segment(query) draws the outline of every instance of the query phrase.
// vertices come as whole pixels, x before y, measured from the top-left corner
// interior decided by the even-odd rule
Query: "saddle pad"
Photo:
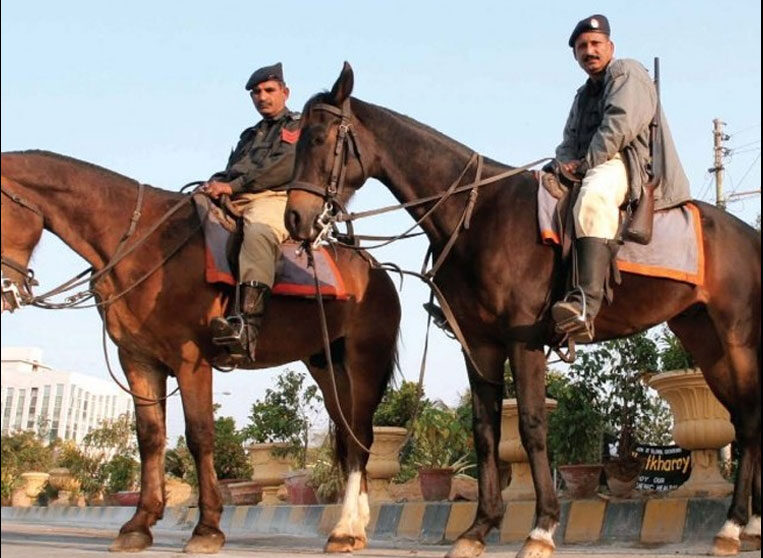
[[[228,259],[228,254],[235,243],[235,231],[231,231],[228,223],[218,207],[210,202],[206,196],[194,196],[195,205],[201,221],[205,239],[205,277],[208,283],[224,283],[232,286],[236,284],[236,279]],[[272,293],[276,295],[294,296],[314,298],[316,294],[313,272],[307,265],[307,256],[304,252],[297,256],[298,243],[288,240],[279,247],[281,251],[276,267],[276,275]],[[343,279],[333,259],[326,249],[322,247],[314,253],[315,268],[317,272],[320,291],[322,296],[343,300],[349,298]]]
[[[626,241],[620,248],[616,259],[618,268],[624,272],[676,280],[700,286],[704,284],[704,249],[700,215],[697,207],[689,202],[681,206],[655,212],[654,217],[652,241],[647,245]],[[538,190],[538,217],[541,240],[547,244],[560,244],[560,230],[556,210],[557,200],[540,184]]]

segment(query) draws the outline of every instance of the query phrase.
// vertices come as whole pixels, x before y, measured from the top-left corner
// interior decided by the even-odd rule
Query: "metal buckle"
[[[2,311],[8,310],[12,313],[17,309],[24,305],[24,301],[16,283],[7,278],[3,277],[2,280],[2,300],[3,302]]]

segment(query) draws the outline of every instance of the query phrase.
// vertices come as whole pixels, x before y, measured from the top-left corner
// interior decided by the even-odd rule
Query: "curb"
[[[554,536],[555,543],[624,543],[662,544],[710,540],[725,522],[730,499],[661,498],[642,500],[608,500],[601,499],[561,501],[560,524]],[[407,502],[372,504],[367,532],[371,540],[409,540],[427,544],[439,544],[451,542],[470,525],[476,513],[477,502]],[[340,515],[341,505],[323,505],[301,506],[280,505],[276,506],[224,506],[220,529],[229,534],[279,534],[303,536],[327,536]],[[118,527],[133,516],[134,507],[2,507],[2,520],[87,526]],[[524,541],[532,527],[535,511],[535,501],[513,501],[508,503],[500,528],[488,536],[488,543],[512,543]],[[154,528],[175,531],[190,531],[197,523],[199,511],[196,507],[173,507],[168,509]]]

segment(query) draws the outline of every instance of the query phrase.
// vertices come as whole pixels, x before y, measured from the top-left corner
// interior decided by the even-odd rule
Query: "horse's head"
[[[22,304],[32,298],[31,288],[35,283],[32,273],[28,266],[31,255],[40,240],[43,228],[43,216],[40,210],[23,196],[21,185],[7,177],[6,173],[11,167],[3,154],[1,184],[2,192],[0,204],[1,208],[1,223],[2,233],[0,239],[1,248],[2,296],[2,311],[8,310],[12,312]]]
[[[357,118],[351,111],[350,100],[354,80],[352,68],[346,62],[330,93],[317,94],[307,102],[303,111],[300,137],[297,145],[294,175],[285,216],[286,226],[293,238],[300,240],[313,240],[320,232],[330,214],[341,210],[354,191],[368,178],[370,172],[368,155],[361,145],[364,135]]]

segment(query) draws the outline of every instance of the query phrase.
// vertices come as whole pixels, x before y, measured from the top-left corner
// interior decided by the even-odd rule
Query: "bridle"
[[[4,255],[0,255],[0,262],[3,266],[11,269],[24,278],[20,283],[5,276],[0,267],[0,278],[2,282],[2,307],[12,312],[24,305],[29,304],[35,299],[31,289],[39,284],[32,269]],[[0,192],[17,204],[29,210],[44,219],[42,211],[23,197],[0,186]]]
[[[299,190],[306,191],[324,199],[324,206],[315,223],[319,232],[312,244],[313,248],[317,248],[322,242],[329,239],[332,234],[337,215],[346,213],[343,204],[339,201],[343,195],[349,158],[352,154],[356,158],[361,169],[362,178],[360,183],[365,182],[369,175],[368,163],[364,161],[364,157],[351,122],[350,97],[342,103],[341,109],[326,103],[316,103],[310,107],[310,111],[321,111],[329,113],[341,119],[338,127],[331,171],[325,187],[302,181],[292,182],[286,190]]]

